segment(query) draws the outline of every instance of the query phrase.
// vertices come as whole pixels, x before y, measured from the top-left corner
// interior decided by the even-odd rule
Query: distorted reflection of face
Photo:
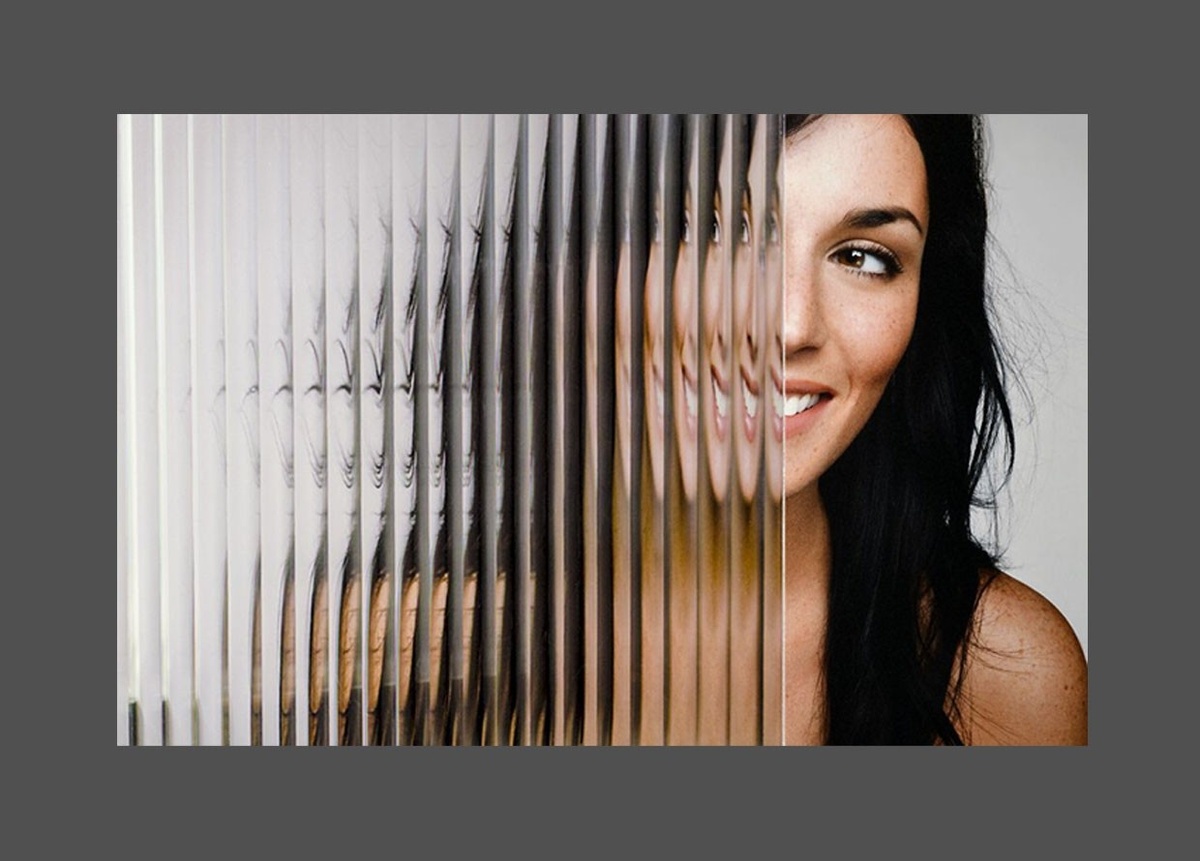
[[[372,585],[368,626],[368,701],[373,706],[377,702],[382,682],[383,667],[385,662],[385,649],[390,601],[390,576],[376,578]]]
[[[328,624],[327,581],[323,578],[318,581],[313,598],[311,622],[310,649],[309,697],[310,712],[318,709],[327,684]]]
[[[782,326],[783,380],[776,376],[773,397],[774,432],[784,443],[784,482],[786,495],[815,494],[817,480],[847,448],[873,413],[909,342],[915,324],[921,264],[929,218],[925,168],[921,151],[905,120],[899,116],[831,115],[818,118],[787,138],[784,154],[786,222],[784,316]]]
[[[760,272],[754,268],[753,313],[759,314],[757,328],[751,327],[762,336],[750,352],[756,355],[754,379],[761,387],[755,392],[754,411],[757,417],[754,423],[763,452],[765,483],[769,498],[774,504],[783,500],[783,445],[781,436],[767,430],[768,424],[775,425],[770,403],[759,396],[759,392],[773,393],[775,379],[783,379],[782,326],[783,313],[782,278],[782,250],[783,216],[781,211],[778,177],[767,182],[767,206],[761,218],[765,235],[762,240],[764,252]],[[774,349],[759,349],[759,345],[775,345]]]
[[[729,468],[729,419],[731,367],[729,355],[730,336],[728,330],[729,286],[727,250],[729,239],[722,210],[722,192],[719,180],[713,196],[706,239],[703,294],[704,359],[701,368],[707,365],[707,379],[702,379],[699,384],[710,387],[700,400],[707,403],[703,409],[705,445],[711,490],[715,500],[723,501],[727,491]]]
[[[361,589],[359,577],[353,576],[343,590],[343,600],[340,615],[338,698],[338,711],[343,712],[347,709],[354,684],[359,638]]]
[[[664,271],[664,241],[661,213],[658,209],[657,198],[651,214],[651,233],[644,289],[644,345],[643,358],[645,426],[647,434],[650,472],[656,498],[663,498],[665,483],[664,449],[665,445],[665,375],[663,369],[665,362],[664,312],[665,304]]]
[[[633,345],[631,334],[633,326],[632,313],[630,243],[624,240],[621,245],[616,270],[614,309],[615,404],[618,460],[626,488],[632,487],[633,435],[632,427],[633,397]]]
[[[697,480],[698,454],[699,369],[697,299],[699,293],[698,266],[695,248],[700,230],[692,210],[692,195],[690,187],[685,185],[679,247],[673,283],[673,331],[672,354],[673,392],[672,405],[679,463],[685,498],[690,501],[695,498]]]
[[[287,739],[295,706],[295,649],[294,598],[293,586],[289,580],[285,588],[281,626],[281,641],[280,706],[286,722],[281,725],[281,738]]]
[[[761,441],[759,409],[762,351],[758,348],[761,342],[759,304],[763,299],[757,295],[758,283],[754,251],[756,238],[750,189],[745,187],[739,205],[734,211],[732,260],[733,344],[734,354],[733,379],[731,383],[733,409],[731,425],[738,488],[746,502],[752,501],[756,492]],[[760,146],[753,149],[750,173],[752,177],[762,154]]]

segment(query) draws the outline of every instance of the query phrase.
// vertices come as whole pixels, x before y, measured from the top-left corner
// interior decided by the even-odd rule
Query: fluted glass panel
[[[783,722],[781,446],[757,404],[778,361],[782,265],[778,117],[770,115],[509,115],[347,116],[119,116],[117,125],[118,435],[117,744],[232,745],[705,745],[781,743]]]

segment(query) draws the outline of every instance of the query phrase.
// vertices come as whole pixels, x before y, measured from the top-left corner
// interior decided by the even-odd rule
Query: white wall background
[[[1030,402],[1013,399],[1018,421],[1017,464],[1002,513],[1002,538],[1008,537],[1004,569],[1050,599],[1070,621],[1086,653],[1088,649],[1088,496],[1087,352],[1088,244],[1088,116],[994,115],[987,117],[992,204],[991,227],[996,246],[992,265],[1002,330],[1020,363]]]

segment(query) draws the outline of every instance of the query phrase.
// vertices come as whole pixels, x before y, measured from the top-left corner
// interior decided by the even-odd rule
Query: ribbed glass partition
[[[780,744],[783,724],[781,442],[759,405],[781,344],[780,116],[766,115],[195,116],[118,117],[118,431],[117,744],[413,745]]]

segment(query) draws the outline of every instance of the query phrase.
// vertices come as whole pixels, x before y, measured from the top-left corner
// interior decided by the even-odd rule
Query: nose
[[[783,350],[785,357],[820,347],[824,342],[826,335],[825,319],[817,265],[801,260],[789,260],[783,290],[783,323],[782,328]]]

